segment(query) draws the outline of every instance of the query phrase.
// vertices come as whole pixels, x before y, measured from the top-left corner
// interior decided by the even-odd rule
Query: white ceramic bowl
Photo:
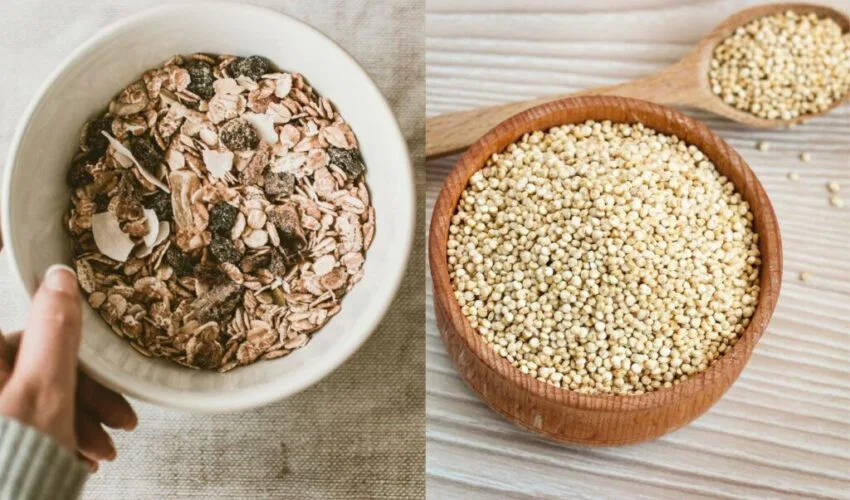
[[[366,259],[364,277],[343,300],[341,312],[316,334],[305,347],[275,361],[263,361],[223,374],[187,369],[167,361],[143,357],[112,332],[93,310],[84,305],[84,331],[79,360],[87,373],[110,388],[147,401],[178,408],[208,411],[223,411],[258,406],[294,394],[318,381],[345,361],[365,341],[387,311],[403,276],[413,237],[415,202],[412,168],[406,144],[390,108],[371,79],[345,51],[315,29],[285,15],[256,7],[226,3],[171,6],[142,12],[102,30],[75,51],[59,67],[37,93],[19,125],[9,153],[3,190],[2,229],[13,272],[31,296],[45,268],[54,263],[71,263],[68,236],[61,221],[69,203],[69,193],[64,181],[66,169],[77,147],[80,127],[103,108],[122,88],[173,55],[200,52],[267,56],[277,67],[302,73],[320,94],[330,99],[358,136],[367,169],[367,179],[376,213],[376,234]]]

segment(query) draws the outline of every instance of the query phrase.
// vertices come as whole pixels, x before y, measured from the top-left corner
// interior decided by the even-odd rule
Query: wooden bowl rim
[[[665,106],[637,99],[596,95],[561,99],[536,106],[513,116],[497,125],[467,149],[454,166],[444,182],[433,210],[429,238],[429,260],[432,277],[435,307],[442,301],[451,310],[449,316],[454,332],[484,365],[499,375],[505,383],[555,403],[580,410],[639,411],[665,406],[696,394],[706,386],[725,382],[722,373],[734,370],[736,359],[743,357],[746,364],[753,349],[765,330],[775,308],[781,286],[782,260],[781,238],[775,213],[763,187],[749,166],[731,146],[701,122]],[[726,153],[726,162],[738,165],[749,178],[755,195],[764,201],[760,211],[751,206],[754,217],[754,226],[762,226],[762,231],[758,231],[762,261],[760,272],[760,298],[751,321],[734,346],[707,369],[674,386],[638,395],[589,395],[557,387],[520,372],[501,356],[484,356],[485,351],[494,351],[471,326],[461,311],[448,275],[447,258],[448,223],[443,226],[437,219],[439,214],[454,214],[457,202],[473,173],[483,167],[490,155],[487,144],[501,142],[508,136],[513,136],[499,151],[526,133],[536,130],[546,130],[552,127],[534,128],[531,120],[565,110],[602,108],[610,106],[621,106],[630,111],[631,123],[638,123],[637,115],[646,113],[665,118],[674,126],[679,122],[690,132],[704,134],[708,140],[699,145],[686,141],[700,149],[717,167],[719,155],[710,155],[702,146],[710,140],[717,142]],[[685,135],[650,127],[667,135]],[[743,189],[735,183],[736,190],[743,195]],[[730,387],[736,376],[725,384]],[[611,120],[620,124],[626,120]],[[453,332],[441,332],[449,336]],[[462,318],[458,325],[456,318]]]

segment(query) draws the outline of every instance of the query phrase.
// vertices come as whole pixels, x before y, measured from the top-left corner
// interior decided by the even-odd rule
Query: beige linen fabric
[[[84,491],[84,499],[215,498],[261,498],[382,499],[424,498],[424,232],[418,231],[407,274],[390,312],[368,342],[344,366],[315,386],[280,403],[252,411],[218,415],[188,414],[137,403],[141,423],[135,433],[114,433],[120,456],[90,479]],[[292,15],[320,29],[351,53],[377,83],[395,111],[415,160],[417,193],[424,192],[424,14],[422,1],[315,0],[311,1],[246,1]],[[0,3],[0,58],[8,75],[0,79],[0,155],[5,158],[18,119],[38,86],[70,51],[98,29],[122,17],[167,1],[111,0],[42,0]],[[0,269],[0,329],[21,328],[25,314],[17,291],[3,275],[5,264]],[[416,227],[425,227],[420,200]]]

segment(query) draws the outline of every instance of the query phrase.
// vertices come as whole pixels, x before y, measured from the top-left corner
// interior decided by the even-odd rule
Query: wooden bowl
[[[756,176],[735,150],[703,124],[667,107],[640,100],[606,96],[589,96],[563,99],[538,106],[511,117],[494,128],[469,148],[448,176],[435,205],[430,228],[429,255],[435,298],[436,319],[444,342],[460,375],[484,402],[513,423],[557,441],[590,446],[617,446],[653,439],[688,423],[703,413],[722,396],[740,374],[764,331],[774,310],[780,290],[782,266],[780,231],[771,203]],[[627,123],[639,122],[662,133],[674,135],[699,148],[714,164],[718,170],[732,181],[752,209],[763,263],[760,272],[760,299],[750,323],[735,346],[706,370],[675,386],[640,395],[588,395],[557,387],[523,374],[493,350],[469,324],[455,298],[447,267],[447,240],[450,221],[459,198],[472,174],[482,167],[488,158],[529,132],[569,123],[579,123],[590,119]]]

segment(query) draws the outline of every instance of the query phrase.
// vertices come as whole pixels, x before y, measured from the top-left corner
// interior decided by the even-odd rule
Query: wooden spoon
[[[439,115],[426,121],[426,158],[436,158],[461,151],[474,142],[497,124],[516,114],[537,105],[563,98],[582,95],[612,95],[641,99],[667,105],[682,105],[700,108],[752,127],[765,128],[774,128],[798,123],[827,112],[844,101],[836,101],[824,112],[800,116],[791,120],[775,120],[763,119],[728,105],[712,92],[708,76],[710,63],[715,46],[728,37],[738,28],[758,18],[791,10],[800,14],[814,13],[819,17],[832,18],[846,33],[850,28],[850,19],[846,14],[825,6],[802,4],[781,3],[758,6],[741,11],[729,17],[698,43],[695,49],[674,64],[658,73],[621,84],[586,90],[571,94],[553,95],[532,100]]]

